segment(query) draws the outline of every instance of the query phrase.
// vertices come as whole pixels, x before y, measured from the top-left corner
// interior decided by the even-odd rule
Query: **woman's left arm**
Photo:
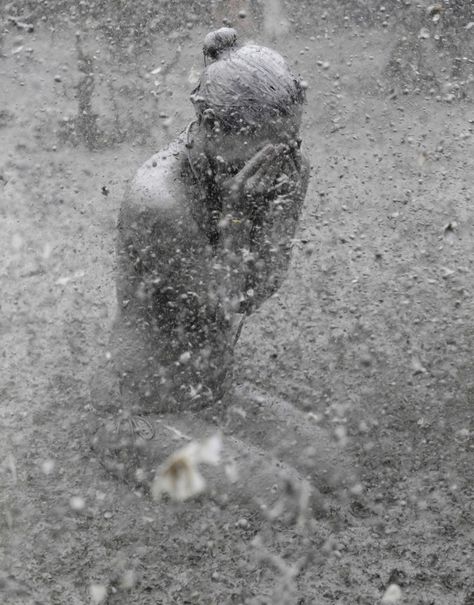
[[[269,201],[265,211],[257,215],[250,233],[250,252],[253,257],[252,262],[252,270],[247,274],[246,292],[246,300],[242,306],[242,311],[249,314],[255,310],[280,287],[286,275],[291,257],[291,246],[300,217],[302,208],[308,185],[310,168],[308,161],[300,156],[297,161],[293,161],[288,177],[288,182],[283,194],[278,195]]]

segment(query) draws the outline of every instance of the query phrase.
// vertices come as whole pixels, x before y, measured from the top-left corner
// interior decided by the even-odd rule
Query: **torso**
[[[230,364],[235,336],[234,322],[242,311],[249,313],[275,291],[286,271],[289,250],[288,243],[293,236],[301,202],[297,200],[286,205],[291,221],[279,220],[284,216],[272,210],[265,218],[258,245],[254,247],[255,263],[249,264],[246,256],[251,248],[249,239],[245,240],[246,229],[241,230],[245,237],[225,238],[220,231],[217,242],[210,239],[208,200],[203,189],[190,168],[183,137],[179,137],[170,145],[150,158],[138,171],[122,204],[119,222],[117,289],[121,321],[133,327],[134,334],[141,325],[148,339],[153,339],[147,354],[161,370],[154,389],[168,401],[173,392],[160,393],[164,389],[175,389],[177,401],[185,397],[181,392],[184,385],[196,385],[205,378],[202,393],[218,391]],[[199,361],[197,365],[179,363],[180,357],[191,350]],[[249,277],[254,296],[247,305]],[[148,376],[147,388],[155,379]]]
[[[200,278],[201,285],[206,288],[206,282],[220,283],[220,290],[227,290],[226,296],[232,298],[234,308],[236,298],[244,299],[249,268],[242,258],[252,248],[248,236],[249,230],[242,229],[242,237],[233,239],[230,250],[212,235],[212,220],[208,208],[209,202],[203,185],[197,180],[190,165],[185,143],[185,138],[183,134],[163,150],[155,154],[141,166],[131,184],[130,195],[126,197],[121,212],[121,222],[126,236],[127,226],[133,225],[137,215],[142,217],[140,233],[143,248],[155,246],[156,240],[173,233],[173,237],[168,238],[165,252],[162,248],[157,254],[172,257],[182,253],[188,273],[192,272]],[[283,252],[282,241],[288,249],[288,240],[292,238],[302,199],[285,205],[293,216],[288,223],[277,224],[280,219],[269,216],[263,228],[260,249],[254,250],[257,256],[266,254],[264,271],[253,280],[252,289],[258,290],[258,296],[261,302],[276,288],[275,283],[280,281],[286,269],[288,253]],[[271,272],[275,273],[276,279],[270,284]]]

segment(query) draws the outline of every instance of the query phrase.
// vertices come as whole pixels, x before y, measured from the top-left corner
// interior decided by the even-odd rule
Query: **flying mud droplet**
[[[120,587],[125,590],[131,590],[135,587],[137,580],[135,571],[133,569],[125,570],[120,579]]]
[[[411,360],[411,364],[413,372],[414,375],[423,374],[427,372],[426,368],[423,365],[421,361],[418,356],[414,355]]]
[[[85,509],[85,501],[82,497],[78,496],[74,496],[70,498],[69,502],[70,508],[74,511],[79,512]]]
[[[54,471],[55,467],[55,461],[51,459],[49,459],[42,462],[41,467],[42,472],[46,475],[49,475]]]
[[[447,267],[441,267],[441,271],[442,271],[441,277],[446,280],[451,277],[455,274],[455,270],[451,269]]]
[[[201,74],[201,70],[196,67],[193,65],[190,70],[188,76],[188,81],[192,86],[196,86],[199,82]]]
[[[350,489],[350,493],[356,496],[361,496],[364,490],[362,483],[355,483]]]
[[[456,222],[452,221],[446,225],[445,226],[443,230],[445,239],[449,242],[447,243],[453,244],[456,239],[456,231],[458,226]]]
[[[321,414],[316,413],[312,412],[308,412],[307,417],[316,423],[320,423],[321,422],[323,418]]]
[[[100,605],[101,603],[105,603],[107,596],[107,589],[104,585],[96,584],[91,584],[89,588],[90,598],[91,596],[91,601],[93,605]]]
[[[402,597],[402,592],[400,588],[397,584],[394,583],[389,585],[384,594],[381,601],[382,605],[390,605],[398,603]]]
[[[24,241],[21,235],[16,233],[15,235],[14,233],[11,239],[11,245],[13,250],[17,252],[23,247],[24,243]]]
[[[275,40],[289,32],[290,28],[290,23],[284,11],[281,0],[267,0],[264,4],[263,27],[264,34],[271,39]]]
[[[16,460],[13,454],[9,453],[0,468],[1,469],[2,467],[8,470],[11,476],[13,483],[16,484],[17,482],[17,475]]]
[[[472,435],[470,430],[467,428],[461,428],[456,432],[455,437],[456,442],[461,443],[461,444],[468,443]]]
[[[183,364],[187,364],[190,361],[191,357],[191,352],[189,351],[185,351],[179,358],[179,363],[185,365]]]
[[[440,14],[443,10],[443,5],[439,3],[429,5],[426,10],[428,16],[433,17]]]
[[[245,518],[240,518],[236,523],[236,527],[240,528],[241,529],[248,529],[249,527],[249,521]]]
[[[43,260],[47,260],[50,258],[53,251],[53,244],[50,242],[46,242],[43,247],[42,251],[41,256]]]
[[[238,467],[235,461],[233,461],[225,465],[224,470],[225,474],[227,478],[230,483],[235,483],[239,480],[239,476]]]
[[[85,276],[85,272],[83,271],[78,271],[73,274],[69,276],[63,276],[58,278],[55,283],[56,285],[60,285],[62,286],[66,285],[70,282],[72,282]]]
[[[341,425],[338,425],[334,430],[334,434],[338,443],[339,446],[343,448],[347,446],[348,441],[347,430],[345,426]]]

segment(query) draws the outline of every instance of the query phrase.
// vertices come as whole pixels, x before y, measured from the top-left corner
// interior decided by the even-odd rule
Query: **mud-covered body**
[[[217,205],[192,172],[183,138],[178,138],[169,147],[153,156],[139,169],[126,194],[119,216],[117,295],[119,308],[112,335],[111,362],[119,376],[121,396],[150,412],[202,406],[221,397],[231,367],[237,315],[250,313],[279,288],[287,269],[291,245],[307,185],[308,169],[304,161],[293,196],[270,197],[258,211],[245,212],[222,207],[217,220],[209,211]]]

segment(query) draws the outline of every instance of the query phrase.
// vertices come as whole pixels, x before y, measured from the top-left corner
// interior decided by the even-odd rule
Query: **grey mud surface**
[[[2,85],[0,171],[1,254],[0,491],[0,601],[6,605],[111,603],[136,604],[376,604],[391,581],[400,584],[405,604],[473,605],[472,573],[472,411],[474,403],[474,253],[472,195],[474,167],[472,102],[428,95],[391,93],[381,75],[394,39],[388,31],[346,31],[321,40],[290,36],[274,44],[292,60],[309,83],[303,138],[313,171],[300,228],[295,240],[290,274],[282,290],[245,324],[237,352],[236,383],[256,384],[262,392],[282,397],[313,418],[354,458],[364,497],[336,517],[312,519],[304,530],[284,518],[271,522],[234,502],[219,506],[205,496],[188,504],[153,503],[107,476],[89,452],[83,428],[88,404],[87,385],[98,359],[105,355],[108,331],[114,312],[114,228],[122,192],[138,166],[184,127],[193,114],[187,97],[200,62],[199,51],[204,31],[193,31],[165,82],[168,94],[159,95],[159,110],[170,117],[154,120],[143,139],[92,152],[61,139],[59,121],[76,111],[73,85],[78,79],[72,32],[52,33],[41,27],[21,41],[13,31],[4,36],[0,72]],[[169,40],[163,40],[134,72],[98,52],[97,113],[112,113],[105,78],[112,74],[129,87],[115,98],[138,122],[149,118],[150,96],[133,93],[137,81],[145,92],[155,86],[151,70],[174,57]],[[72,496],[85,504],[79,512],[71,507]],[[298,574],[286,573],[299,561]],[[109,596],[100,602],[102,586]]]

